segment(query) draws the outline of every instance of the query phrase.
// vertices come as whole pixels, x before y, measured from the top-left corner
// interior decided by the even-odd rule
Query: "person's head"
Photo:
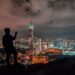
[[[6,28],[4,29],[5,33],[6,34],[10,34],[10,28]]]

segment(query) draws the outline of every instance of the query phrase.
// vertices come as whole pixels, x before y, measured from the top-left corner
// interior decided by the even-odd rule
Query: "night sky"
[[[5,27],[9,27],[12,29],[10,30],[16,31],[17,29],[18,33],[18,37],[23,37],[27,36],[26,31],[27,33],[27,25],[31,22],[33,23],[35,30],[34,28],[35,34],[35,35],[41,38],[41,37],[44,38],[49,38],[54,39],[59,38],[74,39],[75,37],[75,1],[73,0],[0,0],[0,35],[2,35],[4,27],[5,29]]]

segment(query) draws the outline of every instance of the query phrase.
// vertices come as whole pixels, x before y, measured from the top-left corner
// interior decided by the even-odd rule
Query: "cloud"
[[[72,35],[74,36],[73,32],[74,30],[73,26],[74,28],[75,26],[75,1],[73,3],[72,0],[64,0],[66,1],[62,0],[58,1],[59,0],[52,0],[52,2],[51,3],[53,4],[50,4],[49,1],[50,0],[32,0],[29,2],[24,2],[20,5],[14,5],[16,4],[11,1],[13,0],[0,0],[0,29],[7,27],[14,28],[16,29],[14,30],[19,30],[20,32],[20,34],[25,35],[23,34],[25,29],[26,29],[26,25],[28,25],[32,20],[32,22],[35,26],[36,31],[37,29],[36,33],[37,31],[36,35],[39,35],[39,37],[44,37],[42,36],[46,37],[50,36],[51,37],[59,37],[64,36],[62,37],[67,36],[65,37]],[[69,30],[67,31],[66,29],[68,28]],[[47,5],[49,4],[51,5]],[[40,32],[39,30],[40,28]],[[70,34],[67,34],[68,33]]]
[[[73,22],[72,26],[74,23],[74,21],[70,20],[74,18],[75,14],[74,15],[75,11],[72,11],[71,8],[72,4],[69,3],[71,3],[70,0],[66,2],[66,5],[64,9],[64,6],[61,5],[65,3],[63,2],[65,1],[61,0],[58,2],[58,0],[57,1],[53,1],[54,6],[52,7],[50,6],[49,8],[48,5],[49,0],[39,0],[41,1],[37,0],[31,0],[31,2],[23,2],[22,5],[18,6],[15,6],[15,3],[12,2],[12,0],[6,0],[8,1],[4,0],[0,0],[0,11],[1,9],[0,14],[0,27],[7,27],[5,26],[14,27],[12,28],[17,27],[20,25],[23,26],[27,24],[32,21],[34,24],[39,25],[47,24],[51,22],[53,23],[49,25],[51,26],[60,27],[62,27],[68,25],[72,24],[70,23]],[[29,11],[24,10],[27,8],[29,8]],[[59,8],[60,6],[61,8],[61,9]]]

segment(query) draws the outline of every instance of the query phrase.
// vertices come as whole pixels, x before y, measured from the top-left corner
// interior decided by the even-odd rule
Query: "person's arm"
[[[17,34],[17,32],[15,32],[15,34],[13,38],[15,41]]]

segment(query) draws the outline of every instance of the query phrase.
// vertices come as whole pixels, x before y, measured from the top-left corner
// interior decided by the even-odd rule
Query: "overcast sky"
[[[0,0],[0,29],[2,30],[6,27],[10,27],[13,31],[16,30],[19,32],[19,36],[25,37],[24,33],[25,35],[27,30],[27,25],[31,22],[33,23],[35,30],[34,28],[35,32],[35,35],[39,37],[48,38],[65,38],[74,39],[75,37],[75,32],[74,34],[75,30],[75,1],[73,0],[50,0],[52,1],[48,0],[31,0],[28,2],[24,0],[23,2],[17,4],[15,1],[16,0]],[[0,34],[2,32],[1,30]]]

